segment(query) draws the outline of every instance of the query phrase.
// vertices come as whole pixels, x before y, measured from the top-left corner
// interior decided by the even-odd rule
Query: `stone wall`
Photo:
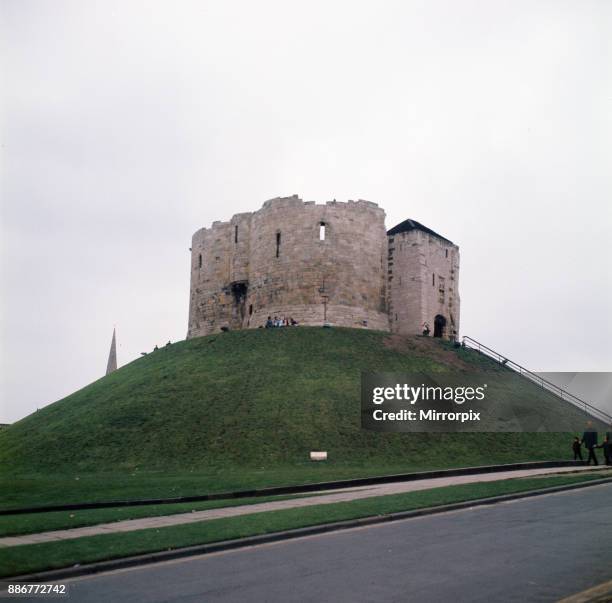
[[[373,203],[364,200],[319,204],[304,202],[295,196],[268,200],[259,211],[234,215],[229,222],[217,222],[196,232],[192,239],[191,284],[188,337],[210,334],[226,327],[231,329],[256,328],[264,325],[268,316],[298,320],[298,324],[360,327],[409,334],[420,334],[426,322],[432,335],[451,338],[459,333],[459,247],[417,222],[407,220],[386,234],[383,210]]]
[[[362,327],[389,330],[385,273],[387,249],[383,210],[373,203],[365,201],[329,202],[323,205],[301,201],[297,196],[268,200],[258,212],[235,215],[228,223],[214,222],[211,228],[197,231],[192,240],[191,285],[188,338],[218,331],[221,327],[238,328],[255,328],[263,325],[268,316],[292,317],[301,324],[320,325],[326,322],[339,326]],[[324,230],[324,239],[319,238],[322,226]]]
[[[409,334],[421,333],[426,322],[430,328],[430,336],[435,334],[447,339],[459,335],[460,302],[458,289],[459,267],[459,247],[437,235],[415,229],[388,236],[388,260],[389,310],[391,330],[398,333]],[[436,316],[444,318],[438,320],[438,328],[441,332],[436,332]]]

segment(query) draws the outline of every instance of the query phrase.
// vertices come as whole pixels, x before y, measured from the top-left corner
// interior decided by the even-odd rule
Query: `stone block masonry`
[[[259,211],[234,215],[229,222],[214,222],[211,227],[198,230],[192,238],[190,308],[187,338],[218,332],[222,328],[236,329],[257,328],[264,325],[268,316],[291,318],[305,325],[331,325],[413,333],[420,332],[422,323],[429,321],[433,324],[441,311],[446,322],[438,336],[451,337],[451,329],[458,331],[458,247],[414,221],[407,221],[424,229],[412,226],[404,232],[386,236],[384,211],[374,203],[365,200],[319,204],[303,201],[295,195],[291,197],[270,199]],[[430,270],[439,277],[431,292],[425,285]],[[401,239],[401,250],[397,254],[395,241]]]
[[[388,232],[388,272],[389,314],[391,331],[405,334],[421,333],[428,326],[431,335],[448,339],[457,339],[459,332],[460,300],[458,287],[459,279],[459,249],[456,245],[415,221],[409,219]]]

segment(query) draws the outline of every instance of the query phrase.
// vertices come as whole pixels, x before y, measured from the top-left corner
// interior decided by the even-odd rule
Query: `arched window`
[[[324,241],[326,237],[326,223],[324,222],[320,222],[319,225],[319,239],[320,241]]]

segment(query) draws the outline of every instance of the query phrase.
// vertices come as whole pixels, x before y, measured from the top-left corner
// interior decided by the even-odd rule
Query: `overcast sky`
[[[119,364],[125,364],[158,344],[185,338],[187,327],[190,237],[196,229],[239,212],[256,210],[269,198],[297,193],[305,200],[368,199],[385,208],[388,228],[410,216],[460,245],[461,333],[471,335],[532,369],[546,371],[612,371],[612,297],[610,239],[612,228],[612,1],[335,1],[181,2],[1,0],[1,89],[2,313],[0,422],[12,422],[103,375],[114,324],[117,328]]]

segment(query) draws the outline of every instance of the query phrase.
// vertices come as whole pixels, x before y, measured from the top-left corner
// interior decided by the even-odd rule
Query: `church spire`
[[[116,340],[115,328],[113,329],[113,333],[111,345],[107,364],[106,375],[107,375],[116,370],[117,368]]]

